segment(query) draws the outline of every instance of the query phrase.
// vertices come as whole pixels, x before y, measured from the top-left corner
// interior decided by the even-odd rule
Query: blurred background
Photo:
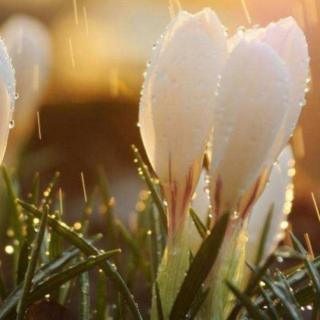
[[[110,189],[116,203],[116,212],[126,220],[135,208],[138,194],[143,186],[136,172],[130,145],[134,143],[142,150],[137,122],[139,95],[146,63],[154,44],[170,20],[169,4],[166,0],[0,0],[0,33],[6,43],[16,66],[21,65],[18,77],[18,94],[15,125],[11,132],[5,163],[16,168],[25,186],[30,186],[34,172],[39,171],[44,182],[56,171],[61,171],[61,181],[68,211],[76,214],[69,219],[77,220],[76,209],[83,206],[82,171],[88,193],[94,188],[97,167],[103,166],[109,179]],[[177,10],[179,6],[193,13],[205,6],[211,6],[217,13],[231,35],[240,24],[247,27],[258,24],[262,26],[286,16],[294,16],[306,33],[310,48],[312,81],[305,108],[293,141],[297,161],[296,192],[293,212],[291,216],[294,231],[301,235],[307,231],[314,243],[320,238],[312,195],[320,202],[320,114],[319,110],[320,62],[320,3],[315,0],[213,0],[209,1],[197,0],[173,0],[170,5]],[[27,30],[34,35],[28,40]],[[27,92],[33,92],[30,98]]]

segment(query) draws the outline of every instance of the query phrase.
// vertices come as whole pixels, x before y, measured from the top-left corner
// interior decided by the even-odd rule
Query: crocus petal
[[[15,73],[9,56],[8,53],[5,43],[0,39],[0,76],[4,82],[7,88],[7,90],[10,100],[10,107],[13,111],[15,105],[16,95]]]
[[[248,228],[247,261],[253,265],[256,263],[256,257],[267,217],[271,207],[273,207],[272,218],[268,234],[263,248],[262,261],[264,261],[272,252],[284,236],[284,229],[286,226],[287,217],[291,210],[293,195],[293,187],[292,180],[294,173],[294,165],[293,154],[290,146],[287,146],[281,153],[277,161],[273,166],[271,173],[269,182],[262,194],[255,204],[249,217]]]
[[[206,225],[209,212],[210,212],[210,201],[208,191],[208,177],[207,173],[204,169],[201,174],[194,194],[192,200],[192,207],[203,224]],[[188,232],[189,234],[189,245],[192,252],[195,253],[198,249],[202,241],[202,239],[193,221],[190,224],[190,228]],[[189,219],[192,220],[191,216],[189,216]]]
[[[145,79],[140,105],[139,120],[142,139],[149,159],[162,185],[171,215],[180,214],[184,211],[191,198],[201,171],[203,153],[211,131],[217,81],[227,55],[227,49],[224,29],[216,15],[209,9],[205,9],[194,15],[181,11],[169,26],[167,31],[159,42],[154,51]],[[178,223],[173,216],[172,225]]]
[[[231,54],[223,72],[218,96],[216,112],[214,120],[213,153],[213,164],[211,174],[214,178],[211,184],[212,199],[218,200],[215,192],[219,191],[222,210],[235,210],[240,198],[260,175],[265,163],[265,159],[273,145],[288,108],[288,97],[290,89],[288,70],[274,50],[267,45],[259,42],[247,42],[243,40]],[[221,191],[214,189],[218,180]],[[214,163],[214,158],[218,156],[218,163]],[[223,148],[219,144],[226,144]],[[226,149],[220,152],[220,148]]]
[[[290,107],[287,115],[284,120],[282,127],[278,134],[277,141],[269,157],[270,163],[277,157],[279,153],[287,143],[297,123],[302,108],[305,104],[305,96],[307,89],[309,78],[309,56],[307,42],[304,33],[293,17],[289,17],[270,24],[265,28],[256,28],[238,31],[235,35],[228,40],[229,51],[232,51],[239,43],[243,39],[250,41],[261,41],[269,45],[277,52],[288,68],[291,83],[290,102]]]
[[[290,108],[283,124],[282,130],[278,138],[279,142],[273,151],[273,156],[278,154],[288,141],[298,121],[302,107],[306,104],[305,97],[309,73],[309,57],[308,48],[305,36],[303,32],[293,18],[290,17],[269,25],[262,37],[262,41],[269,44],[280,56],[285,62],[289,71],[292,85],[290,99]]]
[[[7,144],[10,126],[14,109],[16,97],[15,86],[15,77],[14,72],[9,55],[8,55],[6,47],[3,41],[0,38],[0,165],[2,162]]]
[[[1,164],[4,157],[5,151],[6,149],[9,132],[10,122],[12,118],[11,99],[9,95],[7,85],[4,80],[4,79],[0,77],[0,164]]]
[[[194,195],[192,199],[192,207],[195,211],[204,224],[208,216],[209,206],[210,208],[210,203],[208,191],[208,178],[207,171],[203,170],[196,188]]]
[[[211,10],[206,9],[194,15],[181,11],[171,24],[156,48],[147,71],[140,106],[139,122],[142,138],[150,161],[156,173],[162,182],[169,182],[169,158],[170,158],[172,176],[178,180],[184,179],[193,162],[200,156],[204,149],[212,123],[211,119],[215,99],[214,92],[218,76],[226,56],[226,41],[223,28],[219,20]]]
[[[30,17],[22,15],[12,16],[2,27],[2,34],[12,61],[14,67],[16,71],[17,91],[19,97],[16,102],[15,122],[16,124],[13,136],[23,138],[24,142],[31,131],[34,123],[33,118],[43,93],[43,90],[47,84],[48,72],[50,60],[51,46],[49,35],[45,27],[38,21]],[[17,143],[15,138],[15,144]]]

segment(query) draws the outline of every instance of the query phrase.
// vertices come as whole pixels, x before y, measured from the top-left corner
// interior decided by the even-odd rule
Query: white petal
[[[212,176],[218,176],[222,183],[221,202],[222,209],[234,210],[240,198],[258,177],[264,167],[266,158],[270,151],[288,109],[288,98],[289,93],[288,72],[286,67],[276,53],[268,45],[258,42],[250,42],[242,41],[232,53],[222,74],[221,86],[219,92],[214,122],[213,151],[213,157]]]
[[[302,30],[298,25],[294,18],[288,17],[277,22],[269,24],[266,28],[255,28],[237,32],[232,38],[228,40],[229,50],[233,50],[239,43],[242,38],[248,41],[261,41],[268,44],[276,51],[287,66],[289,72],[291,84],[290,103],[291,104],[278,136],[277,143],[274,147],[269,161],[272,161],[277,157],[282,148],[286,145],[297,123],[302,108],[305,104],[305,96],[307,89],[307,85],[309,74],[309,56],[307,42],[304,34]]]
[[[199,181],[192,199],[192,207],[204,225],[206,225],[207,220],[210,206],[209,196],[207,192],[208,185],[207,176],[207,171],[203,170],[199,179]],[[190,215],[189,216],[190,221],[191,219],[190,227],[188,231],[189,243],[190,248],[194,254],[196,253],[202,241],[202,239]]]
[[[194,15],[182,11],[172,22],[155,49],[150,66],[147,71],[140,106],[139,120],[143,142],[150,161],[161,182],[166,184],[169,179],[169,160],[171,164],[171,174],[174,180],[179,181],[185,178],[189,170],[197,159],[202,156],[212,124],[212,116],[215,99],[214,91],[216,87],[217,79],[225,60],[227,54],[226,41],[223,27],[214,13],[208,8]]]
[[[11,101],[11,99],[8,93],[7,86],[3,79],[1,77],[0,79],[0,164],[1,164],[4,157],[5,152],[7,144],[8,137],[9,131],[9,124],[12,118],[12,110],[10,105]]]
[[[4,42],[0,39],[0,76],[4,82],[7,87],[7,91],[9,95],[10,99],[10,107],[13,109],[15,105],[16,96],[15,79],[15,74],[14,70],[12,66],[11,60],[8,54],[6,46]]]
[[[206,221],[210,204],[209,196],[207,190],[208,188],[207,173],[204,169],[202,172],[192,200],[192,207],[195,211],[203,223],[206,223]]]
[[[12,17],[6,22],[2,28],[2,34],[12,61],[12,63],[16,71],[17,91],[19,97],[16,102],[15,121],[15,129],[13,133],[17,136],[23,137],[23,139],[26,139],[34,122],[33,120],[36,109],[39,105],[44,89],[47,84],[51,50],[51,43],[48,32],[42,24],[36,20],[30,17],[22,15],[17,15]]]
[[[282,239],[284,234],[283,229],[286,224],[287,217],[291,210],[293,195],[293,188],[292,179],[294,171],[294,165],[293,154],[290,146],[287,146],[281,153],[276,164],[274,164],[271,173],[269,182],[264,191],[254,206],[250,215],[248,225],[247,261],[251,264],[254,265],[264,227],[270,209],[273,205],[273,213],[271,223],[264,247],[262,258],[263,262],[268,257]]]
[[[274,24],[270,24],[266,29],[265,33],[262,38],[263,41],[273,47],[285,62],[288,68],[291,77],[292,87],[290,101],[291,105],[283,125],[283,131],[278,139],[281,139],[281,143],[278,148],[274,150],[274,156],[276,156],[288,141],[296,125],[301,112],[302,107],[305,105],[305,97],[307,86],[307,81],[309,74],[309,57],[308,48],[305,36],[303,32],[294,19],[290,17],[291,18],[284,19]]]

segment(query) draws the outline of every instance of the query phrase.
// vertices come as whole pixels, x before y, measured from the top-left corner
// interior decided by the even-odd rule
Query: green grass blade
[[[288,301],[290,299],[294,305],[298,306],[298,312],[300,312],[299,309],[299,304],[295,297],[293,293],[293,289],[288,282],[286,278],[280,270],[277,271],[277,273],[280,284],[281,282],[286,291],[288,297]],[[302,315],[301,316],[302,318]]]
[[[120,236],[122,239],[128,246],[136,259],[136,260],[140,262],[142,258],[141,255],[139,248],[135,240],[132,236],[129,231],[118,218],[115,221],[115,225],[118,231]]]
[[[268,214],[264,223],[264,227],[262,233],[261,238],[259,241],[259,245],[255,263],[256,266],[259,266],[262,260],[265,250],[265,246],[268,235],[270,230],[272,218],[273,216],[274,207],[273,204],[269,210]]]
[[[190,208],[190,215],[195,225],[198,232],[202,239],[204,239],[207,235],[207,229],[200,219],[197,214],[194,210],[195,209]]]
[[[241,301],[241,302],[245,307],[250,315],[256,320],[268,320],[268,317],[255,305],[253,303],[250,298],[246,295],[240,292],[239,289],[234,286],[234,285],[227,281],[226,283],[229,288],[233,293],[237,299]]]
[[[80,275],[80,288],[81,292],[80,299],[80,319],[83,320],[88,320],[91,318],[90,311],[90,287],[89,276],[88,272],[85,272]]]
[[[15,236],[20,243],[22,243],[23,238],[22,236],[22,232],[21,223],[19,215],[20,215],[19,210],[16,203],[17,196],[16,193],[13,183],[7,170],[5,166],[3,164],[2,167],[2,173],[5,183],[7,189],[10,207],[10,213],[9,211],[12,227],[15,233]]]
[[[84,261],[78,263],[72,266],[65,270],[53,275],[38,285],[29,295],[26,301],[27,305],[29,305],[35,301],[36,301],[52,291],[59,287],[63,284],[85,272],[97,266],[107,259],[108,259],[121,252],[118,248],[114,250],[108,251],[96,256],[90,256]]]
[[[193,320],[191,319],[196,319],[196,317],[197,315],[208,295],[210,290],[210,288],[208,288],[205,290],[198,293],[200,294],[197,295],[195,300],[191,306],[190,310],[188,314],[188,319]]]
[[[157,273],[163,251],[162,243],[160,233],[157,227],[156,214],[154,206],[153,208],[153,203],[149,203],[150,207],[150,211],[149,209],[148,214],[149,219],[148,220],[149,228],[147,232],[147,237],[148,245],[150,253],[150,265],[151,277],[153,283],[156,279]]]
[[[298,251],[304,255],[304,262],[314,286],[315,289],[317,293],[318,299],[320,299],[320,275],[317,269],[314,264],[310,261],[306,250],[305,250],[303,246],[297,238],[292,234],[291,233],[291,237],[295,246]]]
[[[96,320],[105,320],[106,316],[107,298],[106,291],[107,293],[106,278],[106,277],[102,270],[99,270],[98,278],[97,291],[97,298],[96,309],[97,313],[96,314]]]
[[[34,176],[32,186],[31,197],[30,202],[36,206],[40,205],[39,204],[40,190],[40,176],[37,172]],[[30,246],[33,241],[35,236],[35,232],[33,220],[33,217],[27,216],[25,222],[26,222],[27,236],[27,241],[29,245]]]
[[[1,262],[0,265],[0,298],[3,302],[7,296],[7,292],[6,287],[4,282],[3,277],[1,266]]]
[[[95,247],[90,243],[84,239],[65,224],[54,219],[49,216],[48,219],[48,223],[55,232],[59,233],[63,238],[78,248],[87,255],[96,255],[100,253],[100,250]],[[113,282],[118,291],[122,294],[125,300],[127,301],[129,309],[130,309],[135,319],[142,319],[140,312],[132,294],[121,276],[110,262],[106,261],[101,264],[101,268],[106,274]],[[31,214],[37,216],[37,217],[41,216],[41,211],[31,205],[20,200],[17,202],[26,210]]]
[[[103,202],[106,209],[104,214],[105,216],[106,228],[106,232],[108,244],[110,247],[114,247],[116,245],[117,241],[116,229],[114,225],[115,221],[115,217],[114,216],[112,198],[110,194],[108,182],[105,171],[103,167],[99,167],[98,170],[99,192],[100,191]]]
[[[32,284],[32,278],[33,278],[37,263],[44,234],[46,229],[48,213],[48,209],[46,206],[41,218],[39,230],[33,243],[31,254],[31,258],[26,271],[21,297],[18,304],[17,309],[17,320],[23,319],[25,310],[26,304],[25,302],[29,294]]]
[[[55,189],[55,187],[58,181],[60,176],[60,172],[55,172],[54,176],[53,177],[46,188],[45,189],[42,196],[41,203],[45,204],[49,204],[50,200],[51,200],[53,193]]]
[[[268,293],[262,286],[259,286],[260,290],[261,293],[268,308],[266,311],[267,311],[269,315],[272,320],[280,320],[280,317],[277,312],[272,300],[271,299]]]
[[[172,320],[185,318],[197,294],[210,271],[217,257],[225,235],[229,220],[229,214],[224,214],[215,225],[209,236],[204,240],[193,261],[182,284],[171,311],[170,318]]]
[[[30,249],[29,245],[27,241],[24,241],[22,246],[21,247],[19,255],[17,271],[17,283],[20,283],[25,277],[29,261]]]
[[[283,286],[278,284],[270,279],[266,276],[263,279],[267,286],[273,293],[275,297],[279,300],[287,311],[288,315],[289,315],[294,319],[303,319],[300,311],[299,306],[295,305],[292,301],[286,290]]]
[[[37,172],[34,176],[32,184],[31,201],[31,203],[37,206],[39,204],[40,192],[40,174]]]
[[[158,284],[159,283],[155,282],[155,293],[157,308],[157,312],[158,320],[164,320],[163,308],[162,307],[161,298]]]
[[[37,284],[52,274],[58,272],[81,252],[77,249],[71,249],[64,252],[62,256],[37,270],[34,276],[33,280],[33,284]],[[20,298],[23,286],[23,282],[16,286],[16,287],[4,301],[0,308],[0,319],[4,318],[11,313],[18,302]]]
[[[137,148],[133,145],[132,148],[135,157],[140,168],[144,179],[151,193],[151,195],[156,206],[159,212],[161,221],[163,227],[166,231],[167,233],[167,220],[166,211],[163,202],[156,189],[147,166],[146,165],[143,161],[141,156]]]
[[[311,318],[311,320],[318,320],[319,318],[320,304],[320,300],[316,298],[313,304],[313,308]]]

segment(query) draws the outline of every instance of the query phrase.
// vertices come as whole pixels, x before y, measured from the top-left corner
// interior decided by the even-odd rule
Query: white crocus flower
[[[291,211],[293,196],[293,185],[292,181],[295,171],[293,154],[290,146],[287,146],[281,153],[277,161],[272,168],[269,181],[264,191],[253,207],[249,216],[248,229],[247,258],[246,258],[249,264],[254,266],[257,262],[257,255],[265,224],[269,213],[272,207],[272,216],[267,236],[263,246],[263,252],[261,252],[260,262],[264,262],[283,238],[285,229],[287,225],[287,219],[288,215]]]
[[[174,234],[176,230],[183,227],[184,217],[193,193],[201,171],[204,150],[212,127],[212,122],[218,78],[224,64],[227,54],[227,44],[223,27],[215,14],[209,8],[193,15],[182,11],[173,19],[166,32],[155,47],[145,78],[140,105],[139,121],[142,138],[149,159],[160,181],[168,204],[169,218],[169,236]]]
[[[1,32],[9,52],[14,67],[16,71],[17,88],[18,98],[16,102],[15,123],[15,128],[13,131],[13,140],[14,150],[17,151],[25,143],[32,132],[36,119],[35,115],[48,82],[48,75],[51,58],[51,41],[48,32],[44,26],[34,18],[24,15],[17,15],[8,19],[2,27]]]
[[[188,247],[184,230],[186,213],[202,169],[204,152],[209,141],[212,148],[210,155],[210,195],[215,220],[225,211],[241,215],[241,219],[235,219],[230,222],[222,251],[226,254],[219,257],[212,274],[220,274],[222,278],[241,279],[244,257],[246,237],[245,219],[263,189],[273,162],[286,144],[295,126],[304,103],[309,61],[306,42],[303,33],[292,18],[285,19],[264,29],[254,29],[240,32],[228,41],[220,21],[210,9],[205,9],[193,15],[186,12],[179,13],[156,46],[146,73],[140,104],[139,120],[142,138],[149,160],[160,181],[168,207],[168,218],[169,224],[168,245],[158,273],[158,281],[161,298],[167,314],[182,281],[189,259]],[[229,307],[229,291],[216,280],[207,302],[211,305],[204,307],[208,312],[207,316],[212,317],[212,310],[216,310],[217,320],[227,314]],[[175,246],[175,238],[180,239]]]
[[[5,153],[9,132],[11,125],[12,117],[14,109],[16,96],[15,85],[15,77],[14,72],[9,55],[8,55],[6,47],[3,41],[0,38],[0,164],[1,164]]]
[[[239,31],[234,37],[229,40],[229,48],[230,56],[223,71],[217,99],[217,110],[214,117],[213,150],[211,193],[213,204],[218,215],[225,210],[238,212],[251,206],[260,189],[258,178],[269,168],[289,139],[296,124],[302,108],[305,102],[305,94],[308,80],[309,64],[308,50],[304,34],[292,17],[270,24],[266,29],[253,29],[246,31]],[[244,204],[239,202],[244,199],[248,202]],[[252,194],[248,195],[249,190]]]

